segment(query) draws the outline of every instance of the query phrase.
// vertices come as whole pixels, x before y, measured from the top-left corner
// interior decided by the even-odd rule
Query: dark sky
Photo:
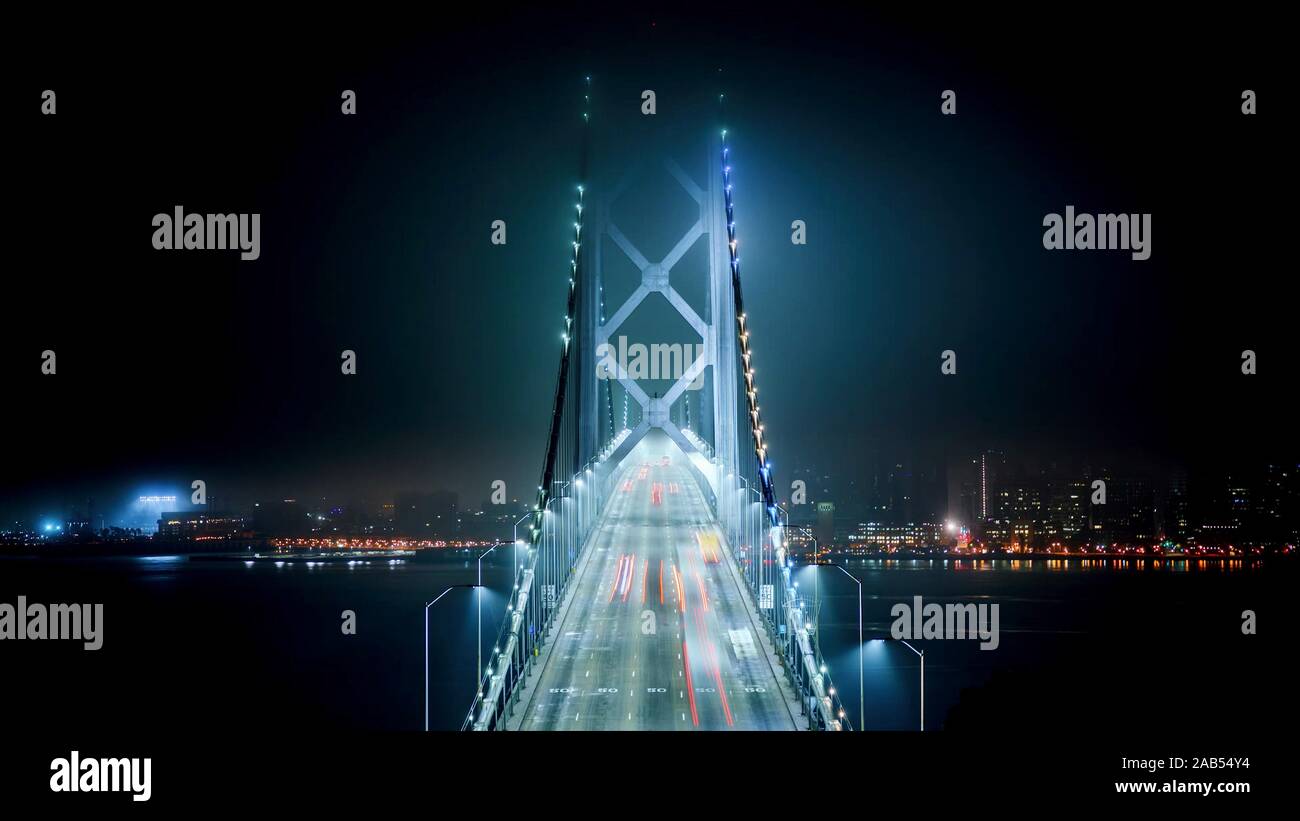
[[[317,494],[378,500],[404,489],[452,488],[476,506],[497,477],[523,489],[535,483],[543,455],[563,317],[582,76],[593,75],[593,115],[640,106],[636,88],[660,88],[659,109],[671,113],[677,89],[727,94],[748,313],[776,470],[811,464],[848,475],[873,447],[921,450],[947,458],[991,446],[1173,463],[1228,457],[1294,458],[1295,283],[1277,191],[1289,191],[1294,161],[1283,145],[1280,28],[1243,12],[1243,28],[1140,19],[1129,10],[1023,21],[950,16],[910,22],[804,5],[772,15],[617,13],[485,10],[472,19],[399,15],[272,23],[264,18],[81,20],[49,39],[6,34],[10,210],[0,368],[7,426],[0,511],[10,521],[92,494],[110,504],[147,487],[183,488],[203,477],[212,493],[237,497]],[[262,258],[242,263],[234,254],[153,251],[151,217],[180,204],[193,211],[262,213]],[[1045,252],[1042,217],[1070,204],[1085,212],[1152,212],[1153,257],[1140,263],[1119,252]],[[1238,366],[1243,348],[1258,352],[1260,374],[1246,379]],[[358,91],[358,116],[339,115],[341,89]],[[358,376],[339,375],[341,350],[358,351]],[[939,115],[941,90],[957,90],[958,116]],[[1241,89],[1259,93],[1259,115],[1240,115]],[[43,88],[58,91],[58,115],[38,114]],[[940,376],[941,350],[958,352],[958,376]],[[489,245],[489,224],[507,220],[508,245]],[[40,352],[57,351],[58,376],[40,375]],[[791,220],[807,221],[808,245],[789,243]]]

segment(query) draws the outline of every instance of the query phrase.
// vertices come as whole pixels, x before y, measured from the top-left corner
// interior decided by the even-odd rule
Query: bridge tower
[[[603,89],[596,107],[589,82],[581,119],[581,152],[567,280],[568,294],[550,431],[537,500],[517,548],[521,548],[504,618],[463,726],[476,729],[500,729],[514,712],[554,636],[559,615],[573,599],[574,586],[623,461],[646,436],[658,429],[677,445],[721,533],[727,556],[749,588],[769,641],[778,648],[811,727],[840,730],[847,726],[820,654],[786,557],[783,517],[775,497],[757,394],[741,284],[731,163],[719,96],[696,91],[660,88],[654,113],[644,105],[649,91],[630,87]]]
[[[723,176],[723,138],[718,97],[708,93],[674,95],[653,115],[642,114],[639,89],[602,89],[598,117],[591,123],[590,207],[584,224],[587,316],[582,317],[582,359],[598,365],[580,374],[585,402],[580,429],[581,453],[587,458],[622,431],[603,427],[623,420],[596,412],[604,396],[619,395],[618,404],[628,403],[638,412],[607,462],[613,469],[651,430],[660,429],[682,449],[701,483],[716,498],[722,476],[738,474],[751,426],[742,422],[750,416],[738,338],[737,301],[734,297],[727,196]],[[694,432],[683,432],[684,407],[690,394]]]

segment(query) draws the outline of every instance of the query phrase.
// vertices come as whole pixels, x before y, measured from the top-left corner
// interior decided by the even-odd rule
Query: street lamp
[[[763,562],[766,550],[766,546],[768,539],[768,533],[766,532],[767,522],[766,518],[760,518],[761,523],[758,531],[755,535],[758,545],[759,561],[756,575],[761,585],[766,581],[763,577]],[[748,490],[756,496],[760,505],[764,502],[762,495],[757,488],[749,487]]]
[[[837,568],[857,584],[858,594],[859,669],[859,683],[860,705],[859,720],[865,730],[864,687],[864,651],[863,628],[862,586],[861,581],[840,564],[831,563],[832,566]]]
[[[478,653],[477,670],[478,679],[481,683],[483,670],[482,663],[482,599],[483,593],[482,570],[482,559],[500,546],[499,541],[477,558],[477,585],[478,591],[476,595],[477,603],[477,628],[478,632],[477,649]]]
[[[739,538],[743,541],[748,540],[749,535],[747,531],[747,516],[745,508],[746,502],[742,502],[737,509],[737,533]],[[741,492],[742,498],[747,500],[750,489],[750,485],[746,477],[741,475],[737,469],[737,479],[744,484],[745,490]]]
[[[907,641],[902,639],[897,639],[903,644],[920,657],[920,731],[924,731],[924,698],[925,666],[924,661],[925,655],[923,650],[918,650]]]
[[[520,540],[518,536],[518,525],[534,515],[534,512],[530,511],[521,516],[514,524],[513,529],[514,555],[514,571],[516,578],[519,570],[518,555],[518,547],[520,544]]]
[[[461,584],[448,587],[424,606],[425,652],[424,666],[425,678],[425,732],[429,731],[429,608],[452,590],[458,588],[473,588],[481,585]],[[476,680],[476,687],[480,683]]]

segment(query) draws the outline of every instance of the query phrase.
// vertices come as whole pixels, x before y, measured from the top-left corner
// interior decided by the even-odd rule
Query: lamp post
[[[918,655],[920,659],[920,731],[924,732],[924,717],[925,713],[924,708],[925,660],[925,655],[923,650],[918,650],[905,640],[901,639],[898,640],[914,653]]]
[[[534,512],[527,512],[514,523],[513,530],[514,554],[514,572],[517,577],[519,569],[518,556],[518,547],[521,543],[517,533],[518,525],[534,515]]]
[[[424,661],[425,683],[425,732],[429,731],[429,609],[448,593],[452,590],[458,588],[472,588],[479,585],[461,584],[448,587],[432,600],[426,603],[424,607],[425,655]]]
[[[500,546],[499,541],[477,558],[477,592],[476,596],[477,602],[477,629],[478,633],[477,648],[477,671],[478,681],[481,682],[483,670],[482,663],[482,597],[483,593],[482,570],[482,559]]]
[[[857,584],[858,595],[859,677],[860,711],[858,716],[862,727],[865,728],[864,689],[864,651],[863,628],[862,582],[839,563],[831,563],[832,566],[837,568]]]
[[[754,578],[760,586],[764,581],[762,574],[762,563],[765,551],[766,535],[760,526],[753,535],[750,552],[752,556],[757,551],[758,559],[754,567]],[[748,492],[758,497],[760,504],[762,501],[762,497],[758,490],[746,483]],[[753,504],[747,502],[750,496],[746,495],[747,504]]]
[[[747,520],[746,507],[749,491],[751,490],[750,485],[747,479],[739,473],[739,469],[737,469],[737,479],[744,484],[745,490],[741,492],[742,497],[745,501],[739,505],[737,510],[738,523],[738,532],[739,538],[743,541],[748,541]]]
[[[764,567],[766,548],[769,534],[767,520],[763,517],[759,532],[755,534],[759,545],[759,562],[756,575],[760,584],[767,583],[767,580],[764,575]],[[765,501],[758,489],[751,487],[748,489],[757,497],[760,507]]]

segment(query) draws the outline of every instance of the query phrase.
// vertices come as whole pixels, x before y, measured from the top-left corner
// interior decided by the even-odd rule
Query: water
[[[178,557],[47,560],[0,560],[0,600],[13,604],[21,593],[31,602],[104,602],[104,647],[89,653],[77,642],[5,641],[3,692],[31,706],[18,719],[31,721],[33,730],[59,726],[107,731],[192,725],[208,729],[288,732],[355,729],[416,730],[424,727],[424,604],[451,586],[475,582],[477,553],[435,557],[427,555],[395,565],[379,559],[365,565],[286,563],[282,566]],[[458,729],[470,705],[477,677],[477,591],[457,588],[429,609],[431,728]],[[484,560],[483,641],[488,652],[501,620],[505,591],[510,575],[510,553]],[[356,612],[356,635],[342,634],[342,611]]]
[[[87,653],[78,642],[7,641],[1,646],[4,703],[25,705],[15,716],[14,732],[168,732],[178,728],[239,733],[356,730],[418,730],[424,726],[424,604],[450,586],[475,582],[477,556],[461,553],[363,565],[256,564],[177,557],[40,560],[0,559],[0,601],[104,602],[104,649]],[[891,606],[920,594],[925,601],[999,604],[1000,647],[981,652],[976,641],[918,641],[926,653],[926,729],[982,730],[1111,729],[1117,732],[1270,721],[1282,711],[1277,674],[1282,595],[1292,574],[1289,566],[1052,561],[887,561],[853,559],[844,565],[863,582],[863,631],[867,640],[889,636]],[[919,659],[897,642],[867,641],[863,651],[865,723],[858,714],[857,586],[833,566],[796,570],[802,592],[820,594],[820,629],[825,658],[856,727],[907,730],[919,727]],[[430,608],[430,723],[434,729],[458,729],[470,703],[476,680],[478,622],[476,591],[458,588]],[[484,561],[483,649],[490,654],[511,579],[509,551]],[[1243,637],[1240,627],[1243,609],[1257,611],[1261,635]],[[357,635],[341,633],[343,610],[356,611]]]
[[[1102,560],[910,560],[850,559],[841,563],[863,583],[863,702],[867,729],[912,730],[920,726],[920,659],[899,642],[874,640],[890,637],[891,607],[920,595],[924,602],[999,605],[999,644],[995,650],[980,650],[978,640],[912,641],[926,654],[925,729],[1006,731],[1165,732],[1225,730],[1251,720],[1270,721],[1292,712],[1277,685],[1282,595],[1293,575],[1289,565],[1266,567],[1246,562]],[[802,592],[821,595],[820,637],[827,664],[855,726],[864,726],[859,713],[857,586],[835,567],[796,569]],[[1261,634],[1242,635],[1242,610],[1256,610]]]

